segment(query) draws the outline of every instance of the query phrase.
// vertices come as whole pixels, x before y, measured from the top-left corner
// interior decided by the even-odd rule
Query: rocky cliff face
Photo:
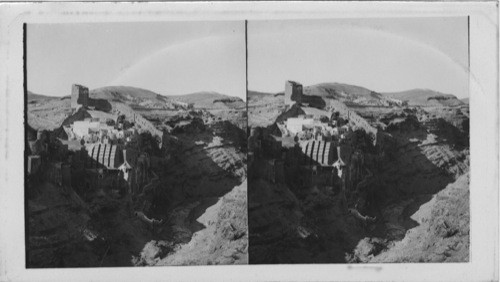
[[[169,236],[150,241],[134,259],[134,265],[189,265],[246,263],[247,259],[247,249],[248,239],[246,223],[246,183],[242,183],[246,178],[246,141],[244,131],[226,121],[209,124],[194,130],[181,130],[166,139],[163,152],[168,156],[168,161],[156,171],[160,178],[160,182],[154,193],[152,201],[152,216],[158,218],[168,214],[166,227]]]
[[[463,262],[469,260],[469,247],[470,243],[469,234],[470,227],[469,200],[469,173],[466,173],[437,194],[433,196],[431,200],[423,205],[410,217],[420,224],[416,227],[407,231],[403,240],[397,242],[388,249],[375,256],[368,257],[367,260],[371,262]],[[364,251],[360,253],[368,253]]]
[[[267,180],[264,172],[259,173],[259,168],[266,166],[257,158],[250,169],[252,173],[249,194],[250,263],[358,262],[376,261],[381,262],[468,261],[468,182],[463,179],[469,170],[469,154],[468,109],[461,107],[420,108],[373,111],[369,123],[378,127],[376,147],[372,147],[361,134],[349,142],[354,153],[347,168],[346,188],[346,200],[336,187],[311,187],[302,191],[283,183],[273,183]],[[422,210],[432,210],[428,216],[419,216]],[[421,239],[425,241],[424,246],[416,242]],[[440,251],[430,251],[434,245]]]
[[[206,227],[195,233],[188,243],[176,246],[165,258],[149,263],[152,265],[195,265],[230,264],[248,264],[248,247],[247,204],[246,198],[247,188],[246,181],[219,199],[215,204],[207,208],[206,211],[195,220]],[[143,259],[147,261],[148,258],[155,257],[143,252]]]
[[[367,208],[371,213],[376,214],[379,219],[370,234],[356,248],[352,261],[359,261],[366,262],[371,260],[370,256],[376,257],[378,253],[386,248],[390,250],[394,247],[394,243],[404,239],[415,230],[421,230],[422,222],[414,219],[415,213],[429,202],[438,193],[442,193],[447,186],[469,172],[468,129],[461,130],[446,122],[439,116],[431,117],[426,110],[393,117],[388,123],[386,131],[389,135],[385,140],[389,145],[384,148],[384,157],[378,161],[373,172],[377,181],[373,183],[373,189],[378,192],[373,195],[372,204]],[[450,201],[468,201],[468,183],[460,182],[465,194],[451,194]],[[452,255],[450,260],[462,261],[468,259],[462,254]],[[444,202],[437,202],[436,208],[442,210],[450,208],[449,204]],[[467,218],[468,204],[457,207]],[[423,257],[412,261],[435,261],[429,257]],[[398,260],[393,257],[387,261],[396,262],[407,261],[407,259]],[[410,253],[400,252],[401,257],[411,257]],[[463,247],[468,249],[468,242],[463,241]],[[460,232],[467,232],[461,224]],[[430,244],[441,244],[438,240]],[[457,197],[467,197],[467,199],[461,199]],[[426,230],[432,234],[434,230]],[[384,261],[383,257],[376,261]]]
[[[30,267],[60,267],[154,265],[162,261],[168,264],[222,264],[243,263],[247,262],[246,183],[242,183],[246,178],[246,144],[245,131],[227,121],[215,121],[167,135],[162,150],[154,147],[154,138],[147,134],[140,135],[140,141],[132,142],[135,150],[149,152],[151,165],[135,194],[124,194],[105,187],[86,192],[85,197],[79,198],[73,190],[44,182],[34,182],[27,188],[33,190],[30,194],[29,211],[30,215],[28,260]],[[138,216],[133,211],[140,211],[143,217]],[[148,220],[157,224],[147,224]]]
[[[150,229],[130,214],[125,201],[120,200],[118,196],[107,195],[102,190],[84,201],[71,190],[62,188],[50,183],[45,183],[39,186],[32,187],[34,190],[28,206],[30,215],[28,237],[29,241],[28,258],[28,266],[36,268],[42,267],[91,267],[104,266],[131,265],[132,254],[140,251],[149,238],[156,236]]]

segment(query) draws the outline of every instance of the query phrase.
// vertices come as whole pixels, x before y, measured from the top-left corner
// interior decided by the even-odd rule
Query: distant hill
[[[28,90],[28,94],[27,97],[28,101],[39,100],[56,99],[60,99],[61,97],[46,96],[44,95],[34,93]]]
[[[216,92],[206,91],[188,94],[182,95],[169,96],[167,97],[173,100],[188,103],[193,103],[195,108],[214,109],[234,109],[247,107],[245,103],[241,98],[225,95]]]
[[[461,99],[462,102],[466,104],[469,104],[469,98],[465,98]]]
[[[207,91],[181,95],[164,96],[149,90],[134,87],[124,86],[109,86],[90,90],[90,97],[95,98],[104,99],[116,102],[121,102],[138,106],[145,108],[160,108],[164,105],[169,104],[173,101],[177,101],[189,103],[193,103],[195,108],[220,109],[231,108],[229,109],[245,107],[245,103],[242,99],[214,92]]]
[[[89,96],[92,98],[111,100],[125,102],[135,102],[143,100],[153,100],[166,101],[167,99],[166,97],[152,91],[144,89],[134,87],[126,86],[109,86],[90,90]]]
[[[353,85],[338,83],[323,83],[304,87],[304,94],[319,96],[324,97],[330,97],[335,96],[341,98],[347,96],[363,96],[368,97],[374,94],[379,94],[375,92],[363,87]]]
[[[440,92],[427,89],[415,89],[399,92],[385,93],[381,93],[359,86],[340,83],[322,83],[303,87],[303,92],[305,96],[313,96],[320,97],[324,99],[334,99],[342,101],[348,106],[360,107],[373,106],[381,106],[386,107],[399,106],[403,106],[403,102],[407,101],[409,106],[458,106],[468,104],[468,98],[460,101],[456,96],[449,94],[445,94]],[[253,91],[248,91],[248,97],[249,105],[255,105],[275,102],[277,94]]]
[[[409,106],[457,106],[465,104],[455,96],[451,94],[446,94],[436,91],[428,89],[414,89],[400,92],[383,93],[383,95],[389,97],[408,101]]]
[[[247,99],[258,99],[267,97],[275,95],[273,93],[269,93],[256,91],[248,90],[247,93]]]
[[[28,91],[27,100],[27,120],[29,125],[36,130],[53,130],[59,127],[64,120],[71,114],[71,108],[69,96],[61,97],[45,96]]]
[[[305,95],[316,96],[329,99],[336,99],[341,101],[350,106],[391,106],[400,104],[401,101],[393,99],[389,97],[385,97],[381,94],[363,87],[353,85],[338,83],[323,83],[304,87],[303,91]]]
[[[247,99],[249,106],[252,106],[260,104],[273,104],[279,101],[283,102],[283,96],[278,94],[284,94],[282,93],[269,93],[254,91],[249,90],[248,92],[247,90]]]
[[[122,86],[109,86],[95,89],[89,91],[90,98],[108,101],[111,107],[116,103],[124,103],[138,111],[160,110],[164,109],[169,110],[176,110],[179,108],[172,102],[179,101],[190,103],[194,103],[195,108],[214,109],[214,110],[225,109],[242,109],[246,108],[246,104],[242,99],[221,94],[214,92],[201,92],[184,95],[172,96],[164,96],[149,90],[134,87]],[[60,97],[53,97],[36,94],[30,91],[28,93],[28,121],[30,125],[36,129],[53,129],[59,127],[66,118],[72,113],[70,96]]]
[[[112,103],[115,102],[126,103],[136,109],[165,109],[172,108],[172,102],[177,101],[189,103],[193,103],[195,108],[216,109],[238,109],[245,108],[246,104],[242,99],[214,92],[205,91],[183,95],[164,96],[152,91],[140,88],[128,86],[108,86],[89,90],[89,97],[95,99],[102,99],[107,100]],[[45,96],[29,92],[28,95],[28,100],[58,99],[61,97],[53,97]]]

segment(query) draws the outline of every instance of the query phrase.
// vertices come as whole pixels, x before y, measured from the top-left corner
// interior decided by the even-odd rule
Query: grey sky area
[[[283,91],[284,80],[295,80],[307,85],[325,82],[338,82],[363,86],[378,92],[400,91],[416,88],[426,88],[455,95],[460,98],[468,97],[468,40],[467,18],[409,18],[260,21],[248,21],[248,84],[250,90],[269,92]],[[78,83],[93,88],[116,85],[134,86],[147,89],[166,95],[184,94],[201,91],[214,91],[233,96],[245,98],[245,56],[244,21],[231,22],[178,22],[130,23],[50,24],[29,24],[27,30],[28,89],[36,93],[54,96],[69,95],[71,84]]]
[[[244,21],[236,22],[168,22],[146,23],[100,23],[78,24],[29,24],[27,28],[28,89],[36,93],[53,96],[62,96],[70,94],[71,84],[76,83],[85,85],[92,89],[105,86],[125,85],[148,89],[164,95],[186,94],[201,91],[214,91],[224,94],[245,98],[246,91],[245,70],[245,44]]]
[[[251,21],[248,25],[248,48],[249,90],[268,92],[277,92],[283,90],[285,79],[295,80],[307,85],[325,82],[337,82],[362,86],[378,92],[387,92],[400,91],[417,88],[425,88],[455,95],[460,98],[468,97],[468,26],[466,17],[454,18],[335,19],[330,20]]]

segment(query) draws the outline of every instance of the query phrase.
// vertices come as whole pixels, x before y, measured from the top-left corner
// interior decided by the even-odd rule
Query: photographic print
[[[248,168],[249,263],[254,264],[316,263],[384,263],[469,262],[469,71],[468,17],[398,18],[248,21],[248,89],[249,161]]]
[[[0,92],[0,138],[2,174],[0,178],[0,281],[203,281],[498,281],[498,52],[498,6],[493,2],[364,2],[308,1],[242,2],[88,2],[0,3]]]
[[[182,21],[175,22],[70,23],[25,24],[25,73],[26,77],[25,114],[25,168],[26,268],[244,264],[248,263],[247,200],[246,173],[247,139],[245,60],[245,21]]]

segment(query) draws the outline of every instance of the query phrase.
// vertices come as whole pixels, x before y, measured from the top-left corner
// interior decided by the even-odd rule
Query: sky
[[[34,93],[52,96],[63,96],[71,94],[71,85],[75,83],[84,85],[92,89],[107,86],[132,86],[147,89],[165,95],[176,95],[204,91],[213,91],[245,99],[246,95],[245,37],[244,22],[208,22],[100,23],[48,24],[29,24],[27,28],[27,67],[28,89]]]
[[[418,88],[430,89],[463,98],[468,97],[468,22],[466,17],[458,18],[377,18],[355,19],[305,20],[266,21],[249,21],[248,26],[248,90],[276,93],[284,90],[285,80],[294,80],[306,86],[326,82],[346,83],[364,87],[377,92],[395,92]]]
[[[463,98],[468,97],[468,41],[467,18],[383,18],[269,21],[248,21],[248,86],[250,90],[269,92],[283,91],[285,80],[294,80],[306,85],[327,82],[347,83],[365,87],[378,92],[402,91],[417,88],[426,88]],[[243,21],[225,22],[190,22],[35,24],[29,24],[27,30],[27,65],[28,89],[34,93],[52,96],[70,95],[71,85],[76,83],[92,88],[121,85],[143,88],[165,95],[176,95],[204,91],[213,91],[245,99],[245,33]]]

